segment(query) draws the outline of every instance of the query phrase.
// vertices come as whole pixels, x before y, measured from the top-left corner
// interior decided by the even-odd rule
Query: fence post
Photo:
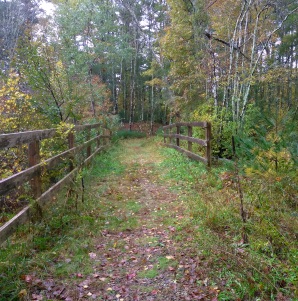
[[[37,140],[30,142],[28,146],[28,159],[29,167],[31,167],[39,163],[40,163],[40,144],[38,140]],[[40,172],[37,172],[32,178],[30,182],[32,192],[34,197],[37,198],[41,195],[41,176]]]
[[[74,143],[75,137],[74,139],[74,134],[73,129],[68,135],[68,145],[69,149],[73,148],[74,147]],[[74,161],[73,163],[74,157],[73,155],[70,155],[69,170],[70,171],[72,171],[74,167]]]
[[[209,122],[207,122],[205,130],[205,138],[207,146],[206,147],[206,152],[207,166],[210,167],[211,165],[211,123]]]
[[[192,137],[193,135],[193,133],[192,126],[188,126],[188,137]],[[190,141],[188,141],[188,151],[192,152],[192,142]]]
[[[100,134],[101,136],[100,131],[98,128],[97,133],[97,148],[99,148],[101,143],[100,139],[101,140]]]
[[[109,131],[106,127],[104,130],[104,136],[108,136],[109,135]],[[107,145],[109,142],[109,138],[105,137],[104,140],[104,145]]]
[[[91,129],[89,129],[91,128],[87,129],[87,134],[86,141],[89,141],[91,138]],[[87,155],[86,153],[88,159],[91,155],[91,146],[90,144],[87,148]]]
[[[176,133],[178,135],[180,135],[180,126],[178,125],[175,127],[177,128]],[[176,145],[179,146],[180,146],[180,142],[179,138],[176,138]]]

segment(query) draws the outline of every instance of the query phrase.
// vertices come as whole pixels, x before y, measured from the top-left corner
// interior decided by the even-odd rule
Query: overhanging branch
[[[204,35],[210,40],[214,40],[223,44],[229,47],[229,48],[233,47],[232,48],[240,53],[246,60],[250,61],[250,59],[241,51],[240,47],[236,45],[232,45],[232,44],[219,38],[214,37],[212,34],[206,31],[205,31]]]

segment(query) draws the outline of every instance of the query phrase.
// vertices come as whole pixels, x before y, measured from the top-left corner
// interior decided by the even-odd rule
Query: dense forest
[[[248,157],[266,150],[264,159],[276,169],[293,164],[297,155],[297,54],[298,24],[297,1],[192,1],[188,0],[166,1],[143,0],[139,1],[120,0],[108,1],[53,1],[51,13],[41,7],[46,7],[44,2],[24,0],[0,1],[1,25],[0,37],[1,47],[1,108],[0,125],[3,133],[57,125],[62,122],[73,123],[84,123],[99,120],[112,126],[120,122],[148,121],[166,124],[178,120],[207,120],[213,123],[213,143],[214,155],[218,157],[231,157],[231,136],[235,136],[247,151]]]

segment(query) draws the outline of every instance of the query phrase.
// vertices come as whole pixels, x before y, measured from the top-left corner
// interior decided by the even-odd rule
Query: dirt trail
[[[126,226],[112,229],[108,226],[112,220],[106,219],[107,228],[98,233],[93,233],[94,239],[94,251],[88,254],[94,261],[94,273],[82,278],[78,277],[76,286],[65,290],[58,300],[113,300],[118,301],[181,300],[217,300],[217,289],[208,285],[208,279],[204,267],[204,259],[187,247],[187,242],[192,240],[191,234],[186,233],[177,239],[176,227],[185,219],[184,212],[184,204],[179,199],[179,195],[170,189],[170,185],[160,179],[161,169],[159,165],[164,159],[157,149],[157,145],[144,139],[130,140],[123,142],[123,153],[120,160],[125,167],[124,174],[114,175],[107,180],[105,193],[102,197],[104,201],[118,206],[115,215],[111,218],[123,221]]]
[[[156,145],[139,140],[131,140],[124,143],[125,154],[121,157],[121,163],[127,167],[124,175],[114,179],[115,183],[111,185],[119,194],[123,195],[123,202],[134,200],[139,208],[131,212],[137,220],[138,227],[118,232],[104,231],[98,241],[96,258],[101,262],[102,270],[98,270],[99,278],[104,278],[100,285],[102,289],[99,297],[105,300],[211,300],[216,300],[217,291],[205,285],[200,287],[196,282],[204,277],[203,267],[200,267],[200,258],[190,257],[186,252],[183,239],[179,244],[171,238],[175,233],[175,221],[183,218],[183,205],[179,205],[179,196],[171,191],[167,185],[160,183],[159,176],[160,169],[158,165],[164,159],[156,149]],[[91,290],[97,291],[100,280],[88,285]]]

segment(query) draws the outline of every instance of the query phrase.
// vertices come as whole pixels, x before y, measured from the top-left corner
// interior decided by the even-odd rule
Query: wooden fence
[[[0,181],[0,195],[5,195],[13,189],[17,188],[26,182],[30,182],[32,193],[36,201],[32,204],[27,206],[11,219],[0,227],[0,244],[2,244],[10,235],[14,233],[17,227],[29,220],[34,213],[34,208],[36,205],[40,208],[50,201],[56,193],[72,181],[82,166],[86,165],[90,162],[92,158],[106,147],[107,143],[112,134],[106,130],[104,135],[100,134],[101,128],[100,124],[94,124],[90,125],[84,125],[76,126],[68,132],[68,141],[64,142],[69,145],[67,150],[41,162],[40,159],[40,141],[46,139],[57,137],[57,129],[52,129],[31,131],[7,134],[0,135],[0,149],[11,148],[26,144],[28,145],[28,162],[29,168]],[[65,161],[67,158],[68,166],[68,171],[66,175],[56,183],[51,186],[47,191],[42,192],[42,172],[51,170],[60,163]],[[76,146],[76,139],[79,135],[84,141]]]
[[[164,133],[164,142],[167,146],[175,149],[180,152],[185,154],[189,157],[195,160],[204,162],[209,168],[211,165],[211,124],[208,122],[192,122],[188,123],[182,122],[184,123],[177,123],[169,125],[163,127]],[[205,129],[205,138],[204,140],[193,137],[193,127],[199,127]],[[193,143],[197,144],[201,146],[205,147],[206,151],[205,152],[205,157],[200,156],[193,152]],[[188,150],[184,149],[185,148],[180,147],[180,140],[188,141]],[[187,135],[181,135],[181,128],[186,126],[187,130]],[[170,139],[167,144],[167,138]]]

